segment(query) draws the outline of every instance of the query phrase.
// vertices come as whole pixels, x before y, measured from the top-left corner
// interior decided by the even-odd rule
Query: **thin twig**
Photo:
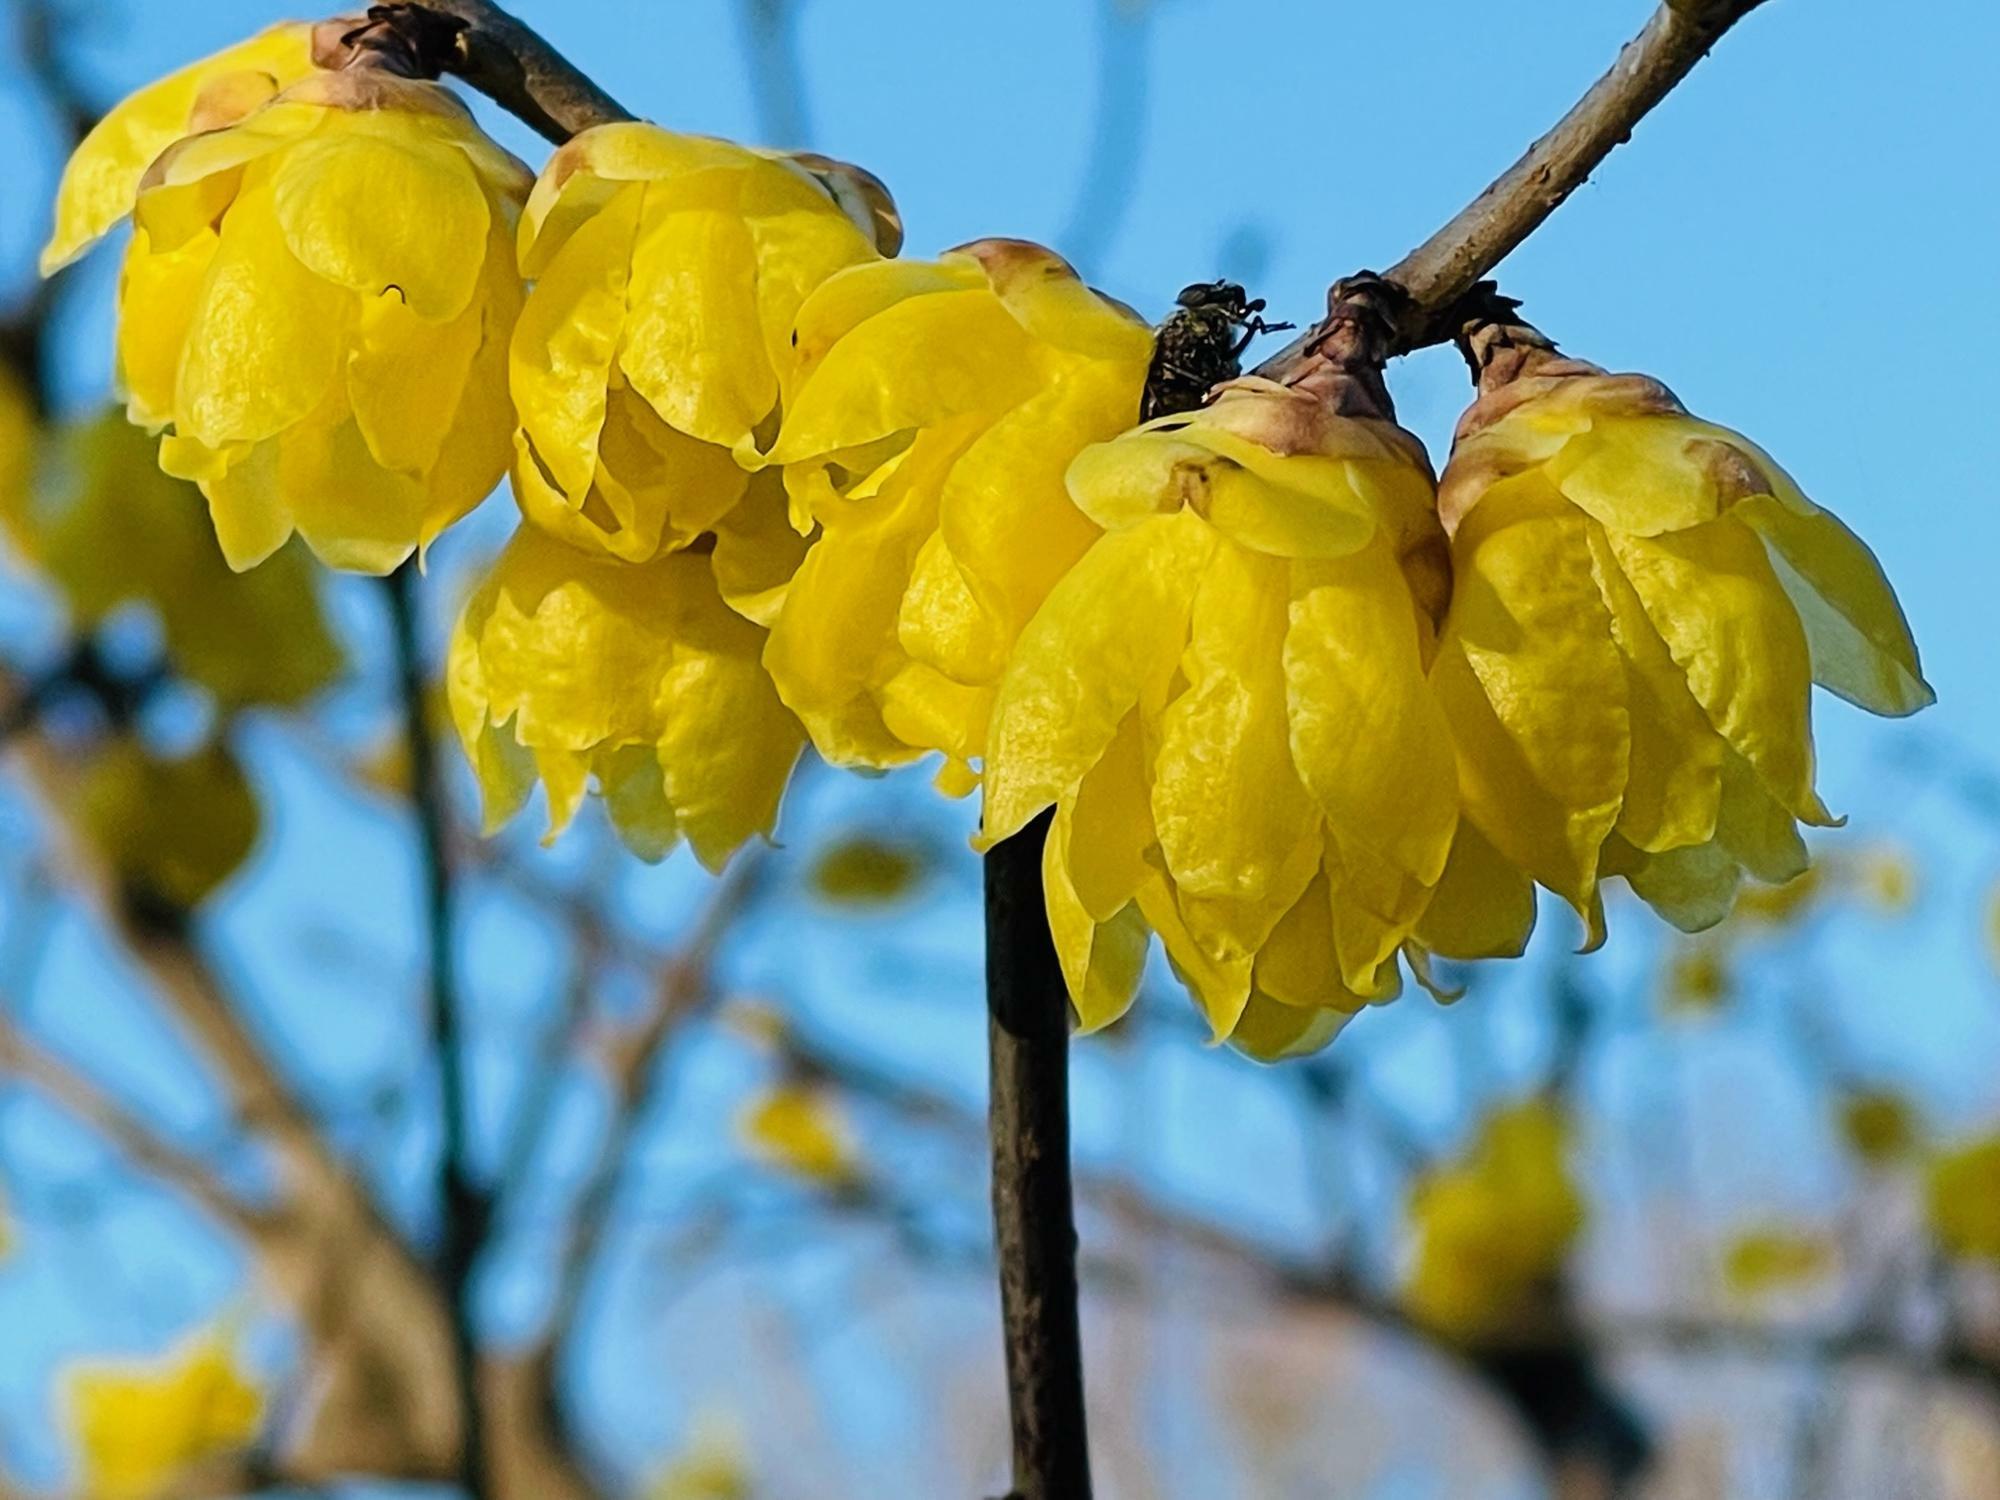
[[[455,951],[454,889],[447,820],[447,795],[430,722],[428,673],[421,644],[415,568],[407,563],[389,578],[403,727],[410,761],[413,808],[417,822],[424,880],[424,912],[428,968],[428,1020],[439,1073],[441,1133],[438,1174],[440,1222],[436,1267],[450,1315],[450,1330],[460,1416],[460,1480],[470,1500],[485,1500],[492,1492],[480,1391],[476,1305],[476,1275],[491,1216],[489,1197],[476,1185],[471,1160],[471,1112]]]
[[[1553,128],[1531,145],[1519,160],[1446,225],[1383,274],[1410,294],[1410,304],[1400,320],[1396,353],[1447,340],[1454,332],[1444,314],[1544,222],[1733,26],[1764,0],[1666,0],[1608,71]],[[1311,329],[1259,368],[1261,374],[1282,379],[1327,331],[1324,323]]]

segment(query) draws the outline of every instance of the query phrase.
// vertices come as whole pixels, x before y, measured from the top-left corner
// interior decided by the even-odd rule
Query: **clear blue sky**
[[[1884,768],[1916,742],[1994,763],[2000,699],[1989,620],[2000,550],[1994,362],[2000,347],[1999,10],[1992,0],[1775,0],[1749,19],[1499,274],[1538,324],[1583,358],[1660,375],[1700,414],[1750,433],[1877,548],[1907,605],[1941,702],[1914,725],[1880,725],[1823,698],[1820,731],[1827,798],[1863,828],[1915,840],[1956,898],[1899,965],[1899,1006],[1869,1022],[1883,1047],[1937,1067],[1957,1108],[1995,1105],[1984,1073],[1952,1074],[1967,1007],[1991,1002],[1959,922],[1995,871],[1995,835]],[[1146,7],[1074,0],[807,0],[799,39],[809,145],[868,165],[896,191],[916,255],[989,233],[1037,237],[1073,254],[1102,288],[1156,315],[1183,283],[1229,273],[1251,283],[1280,317],[1310,318],[1334,276],[1391,262],[1459,208],[1600,73],[1651,8],[1644,0],[1439,0],[1384,6],[1349,0],[1158,0]],[[737,6],[727,0],[521,0],[516,8],[633,109],[676,128],[758,138]],[[329,801],[294,755],[259,753],[286,809],[276,842],[226,920],[248,967],[292,987],[289,1010],[325,1059],[372,1054],[400,1023],[369,1013],[315,1011],[309,976],[282,953],[325,868],[389,868],[402,836],[382,815]],[[268,0],[77,0],[91,74],[108,98],[293,11]],[[1439,456],[1467,389],[1456,354],[1419,355],[1391,373],[1403,416]],[[50,176],[27,170],[0,181],[0,266],[20,285],[45,223]],[[65,346],[71,394],[82,404],[108,380],[108,298],[79,306]],[[178,1306],[212,1304],[228,1287],[228,1269],[190,1251],[172,1269]],[[394,880],[373,888],[385,970],[413,958]],[[537,974],[488,950],[475,973],[524,1004]],[[75,994],[106,977],[78,938],[49,982]],[[506,523],[501,500],[464,541],[439,548],[442,579]],[[13,59],[0,63],[0,130],[14,136],[28,117]],[[830,967],[873,947],[819,934],[804,949]],[[965,1027],[948,1069],[977,1081],[977,1033]],[[1226,1163],[1181,1160],[1196,1187],[1221,1189]],[[0,1367],[0,1405],[45,1371]],[[885,1001],[907,1025],[924,1002],[885,985]],[[83,1012],[126,1015],[109,993],[78,1000]],[[539,164],[540,144],[508,127],[508,141]],[[161,1107],[195,1118],[200,1103],[157,1094]],[[649,890],[686,890],[685,874],[670,869]],[[0,1286],[16,1310],[41,1293]],[[110,256],[87,272],[109,289]]]

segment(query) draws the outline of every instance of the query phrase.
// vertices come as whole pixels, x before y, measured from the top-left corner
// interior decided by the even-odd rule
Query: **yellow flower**
[[[298,549],[287,550],[253,573],[237,576],[225,564],[196,489],[159,471],[148,439],[112,411],[66,434],[67,470],[49,513],[33,513],[24,527],[24,545],[37,569],[60,589],[78,624],[90,628],[123,605],[140,601],[159,617],[167,658],[179,674],[209,690],[224,707],[296,705],[332,683],[344,670],[344,656],[321,613],[310,562]]]
[[[190,1466],[248,1448],[257,1434],[264,1415],[264,1396],[239,1366],[230,1348],[213,1334],[192,1338],[157,1362],[82,1364],[65,1374],[66,1402],[85,1493],[93,1500],[152,1500],[169,1492],[176,1478]]]
[[[485,795],[489,832],[518,814],[538,777],[548,786],[552,838],[572,821],[594,776],[616,829],[636,853],[659,860],[684,837],[704,865],[715,871],[748,839],[773,828],[782,791],[804,743],[801,729],[779,701],[759,661],[766,633],[726,606],[706,555],[684,551],[641,565],[574,548],[523,526],[468,602],[451,641],[448,682],[453,720]]]
[[[1916,904],[1919,882],[1914,862],[1905,850],[1887,845],[1863,853],[1858,860],[1859,883],[1867,899],[1882,913],[1893,916],[1907,914]]]
[[[20,553],[31,551],[27,527],[37,457],[39,429],[33,404],[26,390],[10,371],[0,367],[0,538],[6,538]]]
[[[1126,428],[1136,418],[1152,346],[1151,332],[1134,316],[1090,291],[1053,252],[1018,241],[988,240],[948,253],[935,262],[877,262],[829,278],[801,307],[792,333],[785,421],[771,461],[784,464],[796,528],[822,528],[790,588],[766,657],[780,691],[830,762],[884,768],[935,750],[947,754],[951,790],[970,790],[970,762],[982,756],[993,690],[1018,634],[1054,584],[1100,533],[1068,499],[1063,473],[1075,453]]]
[[[75,789],[80,822],[92,843],[128,893],[176,911],[190,911],[202,904],[243,865],[255,847],[261,823],[258,805],[240,764],[224,744],[214,744],[187,756],[163,758],[135,740],[122,737],[109,743],[85,764]]]
[[[1929,1215],[1934,1232],[1945,1249],[1956,1256],[2000,1262],[2000,1137],[1988,1137],[1939,1156],[1930,1166],[1928,1189]]]
[[[1685,1013],[1709,1012],[1718,1009],[1729,997],[1735,985],[1721,949],[1710,941],[1690,945],[1672,955],[1666,976],[1665,999],[1668,1010]]]
[[[1497,1110],[1484,1121],[1470,1152],[1459,1162],[1426,1175],[1413,1189],[1410,1210],[1416,1242],[1415,1264],[1402,1292],[1412,1317],[1439,1332],[1468,1343],[1502,1330],[1540,1286],[1555,1279],[1584,1222],[1585,1204],[1568,1166],[1568,1126],[1551,1100],[1536,1099]]]
[[[1068,474],[1079,507],[1106,531],[1067,572],[1025,629],[997,693],[986,765],[985,842],[1008,838],[1053,804],[1043,868],[1050,921],[1080,1019],[1088,1029],[1109,1023],[1131,1003],[1150,931],[1157,933],[1216,1034],[1268,1059],[1322,1045],[1356,1009],[1398,992],[1397,950],[1413,936],[1454,957],[1517,950],[1533,911],[1525,881],[1512,899],[1492,900],[1490,882],[1471,881],[1474,902],[1448,897],[1435,932],[1418,932],[1452,854],[1458,804],[1446,725],[1424,677],[1447,584],[1429,467],[1417,442],[1387,419],[1343,415],[1319,394],[1252,378],[1234,383],[1207,409],[1160,419],[1080,454]],[[1459,863],[1493,863],[1490,854],[1465,845]]]
[[[929,862],[926,851],[919,845],[862,835],[841,840],[823,853],[812,868],[812,889],[825,901],[849,906],[870,906],[893,902],[909,894],[923,877]]]
[[[187,136],[236,121],[283,89],[313,73],[312,24],[288,22],[189,66],[141,90],[114,107],[87,134],[67,164],[58,191],[53,235],[41,255],[41,271],[48,276],[75,260],[132,211],[142,178],[160,153]]]
[[[486,498],[505,470],[513,423],[506,382],[507,348],[522,297],[511,237],[531,180],[523,166],[485,137],[447,88],[369,70],[313,74],[236,124],[175,143],[146,171],[120,293],[118,367],[132,420],[163,436],[161,467],[202,487],[227,561],[240,571],[273,554],[296,529],[331,566],[385,574]]]
[[[1747,1231],[1732,1238],[1725,1250],[1721,1275],[1728,1291],[1745,1298],[1756,1298],[1823,1278],[1838,1264],[1837,1247],[1823,1235],[1781,1225]]]
[[[895,252],[901,232],[885,190],[864,172],[823,158],[761,151],[639,123],[620,123],[588,130],[554,153],[529,200],[520,235],[521,269],[536,281],[513,342],[510,379],[517,411],[515,490],[529,519],[567,540],[639,563],[692,542],[737,505],[773,431],[794,320],[807,295],[835,271]]]
[[[1693,419],[1659,383],[1563,359],[1532,329],[1487,325],[1467,348],[1484,370],[1481,397],[1463,418],[1439,494],[1440,516],[1453,539],[1454,593],[1433,677],[1452,723],[1466,816],[1509,861],[1570,902],[1602,938],[1601,877],[1620,874],[1655,909],[1683,930],[1702,930],[1728,914],[1742,872],[1771,883],[1795,879],[1808,865],[1797,824],[1834,824],[1815,792],[1809,692],[1813,681],[1878,714],[1905,715],[1932,702],[1905,619],[1872,553],[1833,516],[1812,504],[1774,462],[1736,433]]]
[[[837,1185],[851,1180],[856,1174],[858,1160],[850,1126],[835,1100],[822,1090],[796,1085],[776,1087],[751,1103],[738,1120],[738,1135],[748,1153],[763,1163],[820,1185]]]
[[[711,1414],[699,1419],[687,1444],[668,1463],[647,1491],[647,1500],[750,1500],[754,1488],[746,1444],[739,1423]]]
[[[1910,1155],[1920,1141],[1921,1127],[1909,1103],[1901,1095],[1884,1090],[1866,1090],[1847,1095],[1840,1103],[1839,1121],[1842,1137],[1857,1157],[1871,1166],[1894,1164]]]

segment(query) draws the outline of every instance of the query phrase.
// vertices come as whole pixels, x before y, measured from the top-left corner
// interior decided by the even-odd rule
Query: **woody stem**
[[[988,852],[984,863],[993,1202],[1012,1431],[1013,1490],[1007,1500],[1089,1500],[1091,1487],[1084,1400],[1068,1114],[1068,998],[1042,898],[1042,856],[1052,810]]]

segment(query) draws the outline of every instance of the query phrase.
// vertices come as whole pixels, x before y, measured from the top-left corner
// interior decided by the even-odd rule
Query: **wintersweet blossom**
[[[1482,392],[1463,418],[1439,492],[1440,519],[1452,537],[1454,595],[1431,679],[1452,725],[1467,820],[1513,865],[1572,904],[1602,937],[1601,878],[1616,875],[1676,926],[1698,931],[1727,914],[1743,873],[1774,884],[1797,877],[1808,863],[1798,826],[1835,823],[1815,791],[1809,693],[1814,681],[1876,714],[1907,715],[1932,701],[1905,618],[1872,552],[1833,516],[1812,503],[1770,457],[1736,433],[1693,418],[1658,381],[1565,359],[1535,330],[1505,321],[1480,327],[1466,342]]]

